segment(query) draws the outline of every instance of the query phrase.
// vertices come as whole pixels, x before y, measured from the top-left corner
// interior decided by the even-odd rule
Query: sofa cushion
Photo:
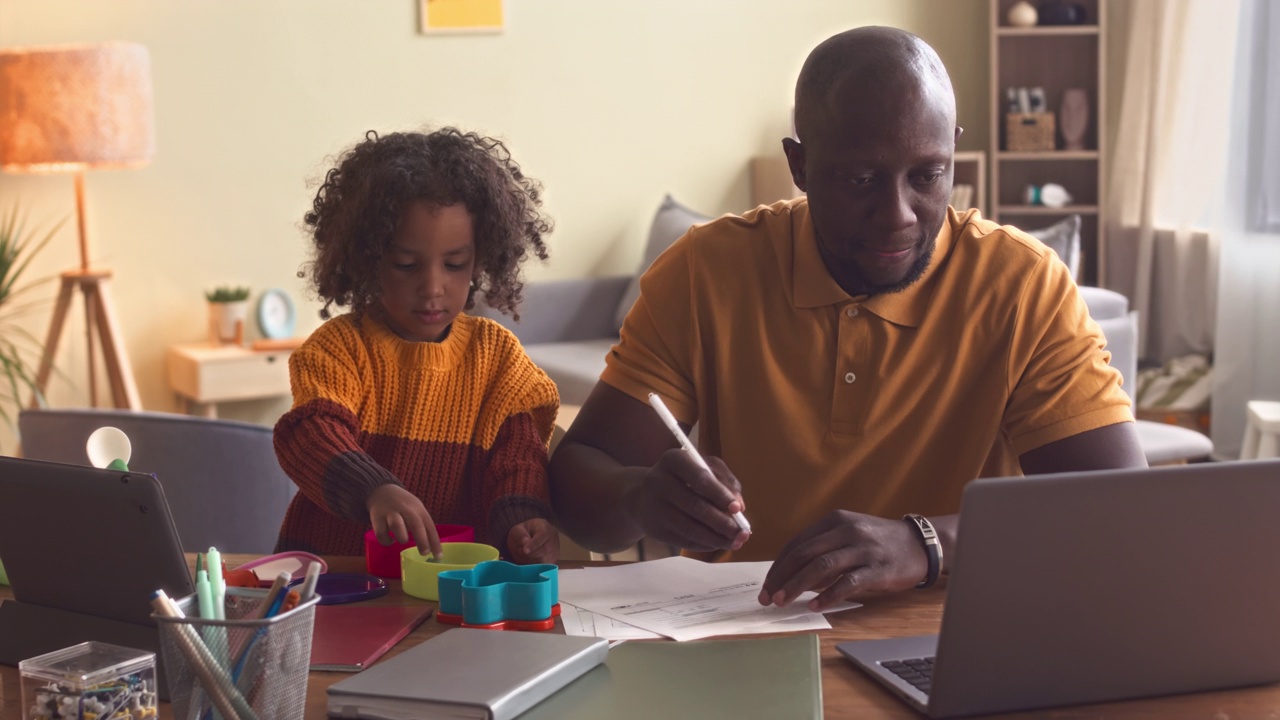
[[[678,203],[668,193],[654,216],[641,265],[622,296],[616,310],[615,325],[620,329],[626,316],[640,293],[639,278],[662,252],[688,231],[691,226],[713,219]]]
[[[548,375],[558,388],[561,405],[582,405],[598,380],[605,367],[607,354],[615,342],[616,338],[564,342],[534,343],[525,346],[525,350],[530,359]]]
[[[1073,278],[1079,280],[1081,249],[1081,240],[1080,236],[1081,218],[1079,214],[1073,214],[1048,227],[1025,231],[1054,250],[1062,261],[1067,265]]]

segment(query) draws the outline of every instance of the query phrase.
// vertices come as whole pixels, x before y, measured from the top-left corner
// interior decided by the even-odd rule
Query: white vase
[[[1016,27],[1030,27],[1036,25],[1038,21],[1038,12],[1035,6],[1026,0],[1022,0],[1010,7],[1007,16],[1007,20],[1010,25]]]
[[[1088,127],[1089,115],[1089,103],[1086,91],[1081,88],[1070,88],[1063,92],[1059,110],[1059,128],[1064,141],[1064,150],[1085,150],[1084,138]]]
[[[245,324],[248,316],[249,302],[245,300],[232,302],[208,302],[209,309],[210,342],[215,345],[226,344],[242,344]]]

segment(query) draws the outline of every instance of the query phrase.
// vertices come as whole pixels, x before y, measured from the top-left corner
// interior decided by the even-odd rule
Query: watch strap
[[[938,535],[932,523],[925,517],[918,514],[910,513],[903,516],[903,520],[913,527],[919,534],[924,545],[928,563],[927,575],[915,588],[921,589],[930,587],[936,583],[940,573],[942,562],[942,549]]]

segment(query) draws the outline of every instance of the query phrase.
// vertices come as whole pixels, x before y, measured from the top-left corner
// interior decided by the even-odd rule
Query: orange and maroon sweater
[[[276,551],[299,550],[332,555],[363,555],[363,534],[370,526],[366,502],[372,490],[386,483],[399,483],[421,499],[434,522],[474,526],[477,540],[494,545],[506,554],[506,536],[512,526],[535,517],[550,518],[546,472],[547,450],[559,402],[555,385],[527,356],[513,334],[492,320],[459,314],[445,339],[437,343],[405,341],[369,314],[346,314],[322,324],[289,358],[293,406],[274,427],[274,444],[281,466],[300,488],[285,514]]]

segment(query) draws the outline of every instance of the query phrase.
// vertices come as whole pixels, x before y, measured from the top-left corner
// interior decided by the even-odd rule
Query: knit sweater
[[[322,324],[289,358],[293,406],[274,427],[274,444],[281,466],[299,488],[285,515],[276,550],[300,550],[329,555],[363,555],[363,533],[370,528],[366,500],[378,486],[397,482],[423,501],[434,522],[474,526],[478,541],[495,545],[506,554],[506,537],[512,526],[532,518],[550,518],[546,473],[547,451],[559,402],[555,384],[529,359],[512,333],[491,320],[459,314],[445,339],[437,343],[405,341],[369,314],[346,314]]]

